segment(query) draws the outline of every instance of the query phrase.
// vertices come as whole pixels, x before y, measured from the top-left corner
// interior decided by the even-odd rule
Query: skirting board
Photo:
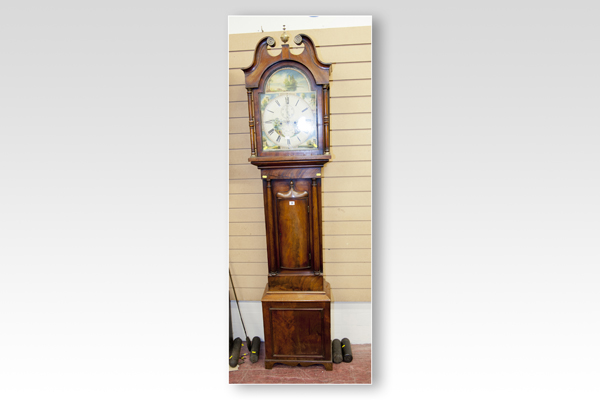
[[[371,302],[331,302],[331,313],[332,339],[337,339],[348,338],[351,343],[360,344],[371,344]],[[240,307],[247,333],[251,340],[255,335],[264,340],[264,334],[262,318],[261,301],[241,301]],[[230,301],[231,307],[234,338],[239,337],[245,340],[245,337],[236,303],[235,301]]]

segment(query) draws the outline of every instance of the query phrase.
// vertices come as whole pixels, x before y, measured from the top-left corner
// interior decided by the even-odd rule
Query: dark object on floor
[[[240,355],[242,341],[239,337],[234,340],[233,348],[229,359],[229,364],[231,367],[235,367],[238,363],[238,362]]]
[[[343,358],[342,352],[341,343],[339,339],[334,339],[332,343],[333,362],[337,364],[342,362]]]
[[[342,346],[341,350],[342,350],[343,357],[343,361],[346,362],[351,362],[353,358],[352,354],[351,345],[349,339],[345,338],[343,338],[341,342]]]
[[[259,337],[255,336],[252,341],[250,349],[251,351],[250,360],[252,363],[256,363],[258,361],[260,352],[260,348],[261,342]]]

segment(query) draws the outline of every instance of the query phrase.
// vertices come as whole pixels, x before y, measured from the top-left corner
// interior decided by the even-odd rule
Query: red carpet
[[[265,369],[264,364],[264,341],[261,346],[259,361],[251,364],[249,357],[250,353],[246,346],[242,346],[242,353],[248,353],[244,359],[244,363],[239,366],[239,370],[229,372],[229,384],[371,384],[371,344],[358,345],[352,344],[353,361],[349,363],[344,362],[337,364],[333,364],[333,371],[326,371],[323,365],[315,365],[307,367],[289,366],[282,364],[277,364],[270,370]]]

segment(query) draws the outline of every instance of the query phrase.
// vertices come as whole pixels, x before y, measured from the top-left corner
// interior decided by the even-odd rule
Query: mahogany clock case
[[[329,154],[329,65],[318,60],[313,42],[308,36],[301,34],[293,38],[297,46],[304,42],[304,50],[299,54],[291,54],[288,44],[282,44],[281,52],[274,56],[267,53],[267,46],[273,46],[275,42],[270,36],[261,39],[256,48],[252,65],[243,69],[245,75],[248,103],[251,150],[249,162],[258,167],[262,179],[267,250],[268,280],[262,298],[262,306],[265,337],[265,368],[270,369],[276,363],[299,365],[323,364],[326,370],[332,370],[331,343],[331,292],[329,284],[323,277],[322,220],[321,184],[322,168],[331,158]],[[310,91],[315,94],[316,148],[308,149],[293,148],[275,145],[272,149],[263,149],[263,126],[260,100],[269,78],[278,72],[293,69],[306,77]],[[288,115],[281,124],[285,128],[275,133],[289,137],[298,131],[288,129],[292,126],[291,113],[284,110],[292,105],[277,102],[277,106],[282,108],[281,115]]]

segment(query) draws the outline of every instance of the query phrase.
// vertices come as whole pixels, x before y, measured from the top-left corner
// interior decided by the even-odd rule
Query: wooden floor
[[[264,343],[261,343],[261,349],[259,359],[255,364],[249,361],[249,352],[246,346],[242,347],[242,353],[248,353],[245,357],[244,363],[239,365],[238,371],[229,371],[229,384],[371,384],[371,344],[356,345],[352,344],[353,362],[333,364],[333,371],[326,371],[323,365],[316,365],[305,367],[293,367],[281,364],[277,364],[270,370],[265,369],[264,362]]]

